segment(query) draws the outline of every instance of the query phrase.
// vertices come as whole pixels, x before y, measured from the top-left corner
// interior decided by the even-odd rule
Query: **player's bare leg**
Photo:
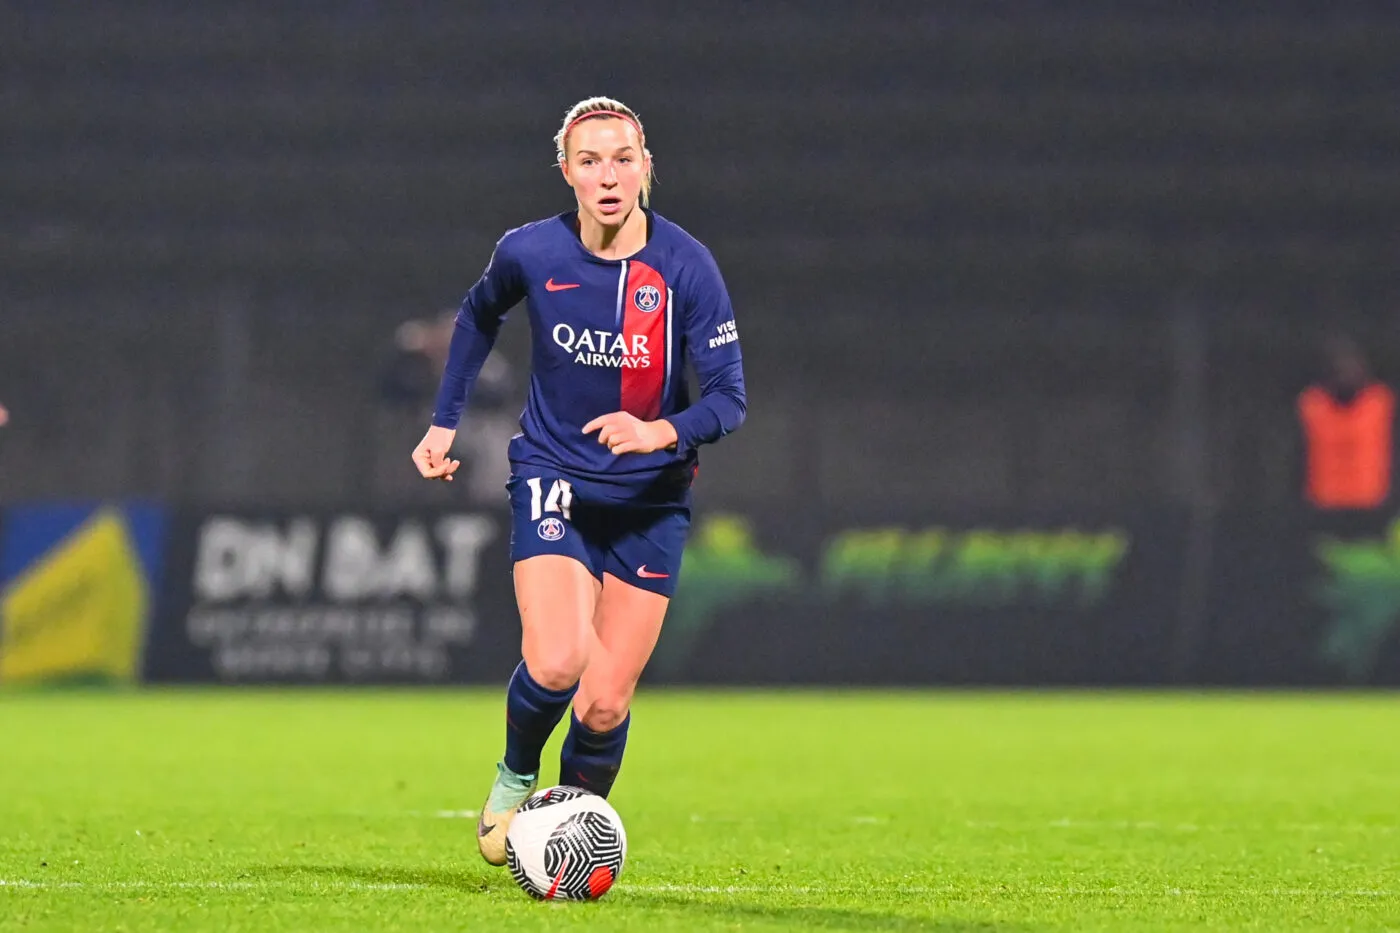
[[[541,555],[516,562],[513,575],[522,625],[522,663],[514,675],[508,692],[506,757],[497,766],[497,775],[480,813],[477,844],[485,861],[500,866],[506,862],[505,841],[508,827],[517,809],[538,786],[539,753],[563,714],[587,664],[595,639],[592,622],[601,589],[596,579],[578,560],[558,555]]]
[[[573,784],[607,797],[615,781],[625,748],[630,717],[630,704],[639,678],[657,642],[669,601],[665,596],[635,587],[606,572],[593,620],[594,644],[573,701],[573,715],[561,755],[560,784]]]

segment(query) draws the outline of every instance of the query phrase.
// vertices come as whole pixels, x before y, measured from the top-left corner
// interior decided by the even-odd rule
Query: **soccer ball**
[[[506,840],[506,854],[509,871],[522,889],[537,899],[594,900],[606,894],[621,873],[626,855],[626,835],[620,816],[604,798],[577,787],[557,786],[538,791],[524,802],[511,821]]]

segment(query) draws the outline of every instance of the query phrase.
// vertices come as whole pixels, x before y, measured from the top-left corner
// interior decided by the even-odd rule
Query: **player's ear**
[[[560,160],[558,164],[566,184],[572,187],[573,185],[568,164],[566,160]]]

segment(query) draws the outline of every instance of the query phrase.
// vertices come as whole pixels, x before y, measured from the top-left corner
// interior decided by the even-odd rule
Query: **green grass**
[[[0,930],[568,930],[1008,930],[1400,930],[1400,697],[1379,695],[879,694],[646,692],[638,701],[628,760],[613,798],[630,831],[629,861],[618,887],[597,905],[538,905],[475,856],[473,820],[443,813],[476,809],[484,793],[503,732],[500,696],[482,692],[90,692],[0,694]]]

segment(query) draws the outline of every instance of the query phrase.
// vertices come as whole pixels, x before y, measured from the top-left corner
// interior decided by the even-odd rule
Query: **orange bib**
[[[1361,391],[1351,404],[1341,404],[1322,388],[1314,387],[1305,390],[1299,398],[1299,413],[1306,441],[1306,496],[1314,506],[1327,509],[1363,509],[1376,507],[1384,503],[1390,492],[1393,423],[1395,411],[1395,394],[1383,384],[1374,383]]]

